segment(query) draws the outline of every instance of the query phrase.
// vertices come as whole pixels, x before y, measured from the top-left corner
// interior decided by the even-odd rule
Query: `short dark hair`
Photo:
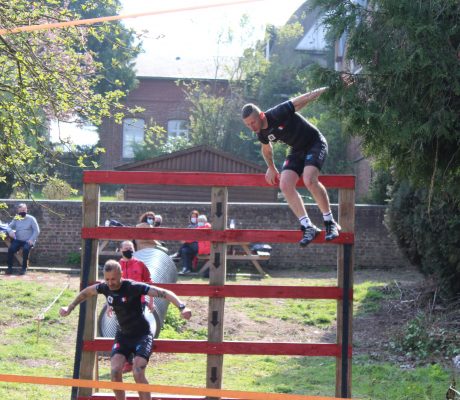
[[[104,265],[104,267],[103,271],[106,272],[111,272],[117,270],[121,272],[121,266],[118,261],[112,259],[108,259]]]
[[[245,104],[242,109],[242,118],[244,119],[255,113],[259,114],[261,111],[259,107],[252,103],[247,103],[249,104]]]

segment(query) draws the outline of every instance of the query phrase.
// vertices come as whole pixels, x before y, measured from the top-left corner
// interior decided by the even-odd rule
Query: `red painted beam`
[[[159,339],[154,341],[154,352],[165,353],[184,353],[220,355],[226,354],[241,355],[278,355],[301,356],[327,356],[338,357],[341,353],[341,346],[337,344],[316,344],[272,342],[227,342],[217,343],[205,341],[181,340],[163,340]],[[113,339],[97,339],[93,341],[84,341],[83,346],[83,351],[110,351],[113,344]]]
[[[172,395],[154,394],[152,398],[155,400],[206,400],[206,397],[200,396],[189,396],[175,395],[177,396]],[[109,393],[96,393],[89,397],[83,396],[77,397],[77,400],[116,400],[113,394]],[[126,394],[126,400],[134,400],[139,399],[137,394]],[[234,400],[236,399],[220,398],[222,400]]]
[[[214,286],[203,284],[154,284],[156,286],[171,290],[177,294],[183,296],[195,296],[219,298],[225,297],[244,298],[280,298],[303,299],[342,299],[343,289],[336,287],[293,286],[275,286],[253,285],[236,285]]]
[[[212,286],[205,284],[195,284],[181,283],[177,284],[155,283],[155,286],[171,290],[177,294],[183,296],[189,296],[219,298],[229,297],[240,298],[276,298],[309,299],[338,300],[343,299],[343,289],[336,287],[331,287],[323,286],[319,287],[313,286],[275,286],[253,285],[236,285]],[[353,289],[349,290],[349,299],[353,300]],[[88,286],[101,282],[97,281],[91,282]]]
[[[246,229],[242,230],[234,229],[229,229],[221,231],[210,229],[163,228],[146,228],[124,227],[97,227],[93,228],[82,228],[81,235],[83,239],[97,239],[116,240],[139,239],[200,241],[207,240],[217,242],[253,242],[276,243],[294,243],[300,240],[301,234],[300,230],[268,230]],[[324,236],[326,232],[322,231],[315,239],[312,243],[321,244],[354,244],[354,234],[350,232],[342,232],[338,238],[331,241],[326,241]]]
[[[198,172],[167,172],[133,171],[84,171],[83,178],[83,183],[114,184],[137,184],[160,185],[199,186],[204,186],[211,187],[215,186],[238,187],[273,187],[266,182],[263,174],[212,173]],[[323,175],[318,178],[327,188],[346,189],[355,189],[355,176],[351,175]],[[302,187],[303,183],[300,179],[297,187]]]

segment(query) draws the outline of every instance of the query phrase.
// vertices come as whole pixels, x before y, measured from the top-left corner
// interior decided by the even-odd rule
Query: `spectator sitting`
[[[138,228],[153,228],[155,223],[155,219],[156,217],[154,211],[148,211],[141,215],[139,219],[139,223],[135,226]],[[158,241],[150,239],[136,239],[136,249],[141,250],[145,248],[149,248],[161,246],[162,244]]]
[[[182,244],[177,253],[182,261],[182,268],[181,273],[185,274],[191,272],[192,268],[192,262],[193,258],[197,255],[198,251],[198,242],[188,242],[182,241]],[[198,223],[197,219],[199,214],[197,210],[193,210],[190,214],[189,219],[189,224],[186,228],[192,229],[196,228]]]
[[[160,215],[155,215],[154,227],[160,227],[162,223],[162,216]]]
[[[27,214],[27,204],[22,203],[17,206],[17,214],[7,228],[8,234],[12,240],[8,250],[7,269],[5,274],[12,274],[12,270],[14,254],[22,248],[23,250],[23,255],[22,268],[19,274],[23,275],[26,273],[28,265],[28,259],[30,251],[33,247],[38,237],[40,230],[35,217]]]
[[[198,254],[201,255],[201,254],[206,255],[210,254],[211,246],[211,242],[209,241],[199,241],[198,244]],[[212,224],[208,223],[206,215],[199,215],[197,221],[198,221],[197,225],[197,229],[211,229],[211,225]]]

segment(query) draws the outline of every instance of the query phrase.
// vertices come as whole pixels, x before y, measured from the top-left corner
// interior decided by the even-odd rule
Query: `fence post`
[[[97,227],[99,223],[100,211],[100,188],[98,184],[86,183],[83,187],[83,227]],[[81,282],[95,282],[98,278],[98,240],[94,238],[91,242],[91,246],[85,245],[85,241],[82,241],[82,253]],[[83,341],[87,341],[94,340],[96,336],[96,312],[97,296],[87,299],[82,310],[80,305],[80,312],[84,312],[84,320]],[[79,373],[79,378],[93,380],[97,379],[96,372],[97,367],[96,363],[97,359],[97,353],[85,351],[81,355],[81,359]],[[78,393],[79,397],[91,396],[94,392],[94,388],[80,388]],[[86,255],[89,250],[91,255]]]
[[[349,297],[353,287],[353,279],[354,245],[340,245],[337,250],[337,280],[338,287],[343,289],[343,299],[337,300],[337,344],[342,346],[342,350],[336,359],[336,397],[345,398],[351,398],[352,355],[348,353],[352,346],[352,329],[353,307],[353,299]],[[338,221],[341,226],[343,231],[350,232],[354,232],[355,220],[355,193],[354,189],[339,189],[339,200]]]
[[[215,298],[209,297],[208,320],[208,341],[220,343],[223,341],[224,323],[224,316],[225,298]],[[226,279],[227,244],[222,242],[213,242],[211,247],[209,284],[219,286],[225,285]],[[212,228],[215,230],[225,230],[227,225],[227,215],[228,191],[227,187],[213,187],[211,195],[212,202],[211,207]],[[207,355],[207,388],[215,388],[220,389],[222,386],[223,362],[223,355]]]

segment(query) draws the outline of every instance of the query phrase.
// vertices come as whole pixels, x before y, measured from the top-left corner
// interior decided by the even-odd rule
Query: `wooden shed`
[[[265,173],[267,168],[236,157],[228,153],[206,146],[195,147],[146,160],[125,164],[115,168],[116,170],[129,171],[179,171],[188,172],[192,171],[232,173]],[[211,200],[211,188],[158,185],[149,186],[145,185],[126,185],[125,190],[125,200],[162,201],[186,201],[207,202]],[[260,188],[234,187],[229,189],[229,202],[254,202],[258,203],[277,202],[278,187],[268,188]]]

